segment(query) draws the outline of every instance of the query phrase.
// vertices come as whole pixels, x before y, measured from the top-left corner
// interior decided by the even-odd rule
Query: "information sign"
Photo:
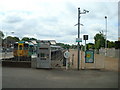
[[[70,56],[70,54],[67,50],[64,54],[65,59],[66,58],[69,58]]]
[[[92,50],[87,50],[85,53],[85,63],[94,63],[94,51]]]

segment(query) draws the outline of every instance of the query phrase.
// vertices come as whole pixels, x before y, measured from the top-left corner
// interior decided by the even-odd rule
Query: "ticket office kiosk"
[[[37,49],[37,57],[36,68],[51,68],[51,53],[50,46],[46,44],[41,44]]]

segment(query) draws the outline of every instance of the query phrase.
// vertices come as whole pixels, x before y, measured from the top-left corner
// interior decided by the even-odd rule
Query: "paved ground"
[[[115,59],[113,63],[113,58],[110,62],[111,57],[110,60],[108,57],[108,60],[106,59],[105,58],[103,59],[100,58],[100,60],[107,60],[105,63],[106,63],[105,66],[106,67],[109,69],[111,68],[111,70],[115,70],[115,71],[111,71],[93,70],[84,70],[80,71],[74,70],[70,70],[66,71],[65,69],[55,69],[49,70],[41,69],[23,68],[3,67],[2,72],[2,84],[3,88],[117,88],[118,86],[118,73],[116,72],[114,72],[118,70],[116,70],[117,65],[115,61],[118,61],[116,60]],[[76,55],[78,54],[75,54],[74,60],[77,60]],[[9,57],[11,56],[11,53],[10,53],[6,55]],[[76,69],[76,63],[74,63]],[[109,61],[109,63],[107,63],[107,61]],[[98,62],[96,65],[98,66]],[[103,67],[104,64],[101,66]],[[112,68],[114,67],[115,69]],[[112,64],[111,62],[112,60]],[[111,67],[108,67],[109,66]]]
[[[2,89],[2,69],[1,60],[0,63],[0,89]]]
[[[118,86],[118,73],[116,72],[105,71],[95,70],[84,70],[80,71],[74,70],[70,70],[66,71],[65,69],[55,69],[49,70],[41,69],[23,68],[4,67],[3,67],[2,72],[2,84],[3,88],[117,88]]]
[[[5,55],[4,51],[2,54],[0,51],[0,59],[7,58],[12,58],[13,56],[13,52],[7,52]]]

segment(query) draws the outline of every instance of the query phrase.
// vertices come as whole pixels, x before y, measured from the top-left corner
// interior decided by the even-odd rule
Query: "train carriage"
[[[34,44],[28,42],[22,41],[18,41],[20,42],[16,42],[14,45],[14,49],[13,53],[15,60],[26,61],[32,60],[31,59],[31,55],[35,53],[34,50]]]

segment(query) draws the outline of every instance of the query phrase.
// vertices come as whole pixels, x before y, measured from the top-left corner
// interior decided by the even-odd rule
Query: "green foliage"
[[[18,42],[19,40],[19,38],[17,37],[8,36],[8,37],[4,39],[4,42],[11,43]]]
[[[0,31],[0,39],[1,41],[4,37],[4,35],[2,31]]]
[[[29,41],[30,38],[26,37],[24,37],[23,36],[22,41]]]
[[[28,41],[33,40],[37,41],[37,39],[35,38],[24,37],[23,36],[22,41]]]
[[[115,49],[120,49],[120,41],[115,41]]]
[[[94,37],[95,43],[95,49],[100,49],[101,47],[105,47],[105,39],[104,35],[100,32],[101,33],[97,33]]]
[[[107,40],[107,47],[110,48],[114,48],[115,46],[115,42]]]
[[[98,33],[94,36],[95,44],[94,46],[97,51],[97,53],[99,53],[99,49],[102,47],[105,47],[105,44],[106,40],[103,34],[101,33],[102,32]],[[115,42],[107,40],[107,48],[115,48]]]
[[[72,49],[76,49],[77,47],[77,45],[72,44],[70,48]]]
[[[68,44],[60,43],[55,44],[59,46],[60,46],[65,49],[69,49],[70,47],[70,45]]]
[[[14,44],[14,43],[19,41],[19,39],[20,38],[16,37],[9,36],[7,37],[3,40],[3,46],[5,46],[7,44],[8,47]]]
[[[77,45],[73,45],[72,43],[72,45],[61,43],[56,43],[56,45],[60,46],[65,49],[76,49],[77,47]]]
[[[29,38],[29,40],[33,40],[37,41],[37,39],[35,38]]]
[[[94,44],[93,43],[89,43],[87,44],[86,45],[86,50],[93,49],[94,49]]]
[[[17,42],[21,40],[17,37],[13,37],[13,39]]]

